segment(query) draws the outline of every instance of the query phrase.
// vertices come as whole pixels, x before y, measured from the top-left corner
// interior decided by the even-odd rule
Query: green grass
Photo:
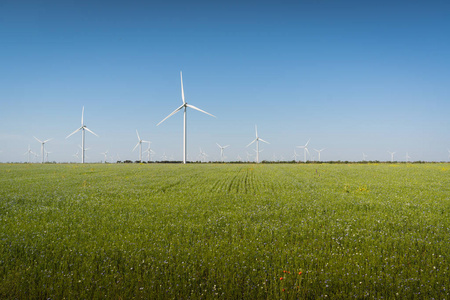
[[[208,165],[71,165],[1,164],[0,169],[0,299],[90,299],[94,298],[125,299],[139,298],[150,299],[313,299],[321,298],[418,299],[448,299],[450,286],[450,164],[312,165]]]

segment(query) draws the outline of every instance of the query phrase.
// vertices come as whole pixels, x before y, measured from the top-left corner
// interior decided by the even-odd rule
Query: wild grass
[[[253,164],[219,165],[116,165],[70,165],[2,164],[0,168],[0,299],[91,299],[96,298],[119,299],[280,299],[355,298],[386,299],[397,298],[448,299],[450,284],[450,166],[446,164],[326,165],[259,165]]]

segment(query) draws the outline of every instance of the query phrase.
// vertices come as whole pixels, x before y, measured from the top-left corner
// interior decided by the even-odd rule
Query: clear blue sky
[[[261,137],[272,144],[262,146],[261,159],[281,158],[291,159],[295,148],[311,138],[310,150],[325,148],[321,160],[361,160],[364,151],[370,160],[390,160],[389,151],[396,151],[395,159],[404,160],[407,151],[413,160],[447,161],[450,144],[450,5],[448,1],[347,1],[321,0],[273,2],[183,1],[159,2],[135,1],[0,1],[0,162],[26,161],[25,152],[29,144],[34,152],[40,152],[40,145],[33,138],[54,138],[47,145],[50,160],[59,162],[76,160],[72,157],[81,141],[81,133],[64,138],[80,126],[81,110],[85,105],[85,124],[101,137],[86,134],[88,162],[100,161],[105,150],[123,159],[137,160],[138,152],[131,152],[137,141],[136,128],[143,139],[151,140],[158,160],[165,151],[167,157],[182,160],[182,112],[178,113],[156,128],[157,123],[182,104],[179,71],[183,71],[186,101],[217,116],[217,120],[196,111],[188,111],[188,149],[190,161],[197,158],[200,146],[213,160],[219,160],[220,149],[215,144],[232,145],[224,151],[228,159],[246,158],[246,145],[254,139],[256,123]]]

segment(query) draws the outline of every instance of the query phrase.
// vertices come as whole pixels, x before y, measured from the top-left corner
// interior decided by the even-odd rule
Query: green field
[[[281,299],[351,298],[386,299],[450,299],[450,164],[339,164],[258,164],[225,164],[151,165],[124,164],[102,165],[0,164],[0,299],[89,299],[96,298],[119,299]]]

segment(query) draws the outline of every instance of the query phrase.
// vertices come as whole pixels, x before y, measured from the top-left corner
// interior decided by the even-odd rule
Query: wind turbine
[[[30,145],[28,145],[28,149],[27,152],[24,153],[24,155],[28,155],[28,161],[26,162],[30,163],[30,154],[37,155],[32,151],[31,150]]]
[[[406,162],[409,162],[410,157],[411,158],[408,154],[408,153],[407,151],[405,158]]]
[[[450,149],[448,149],[449,154],[448,158],[450,161]]]
[[[221,155],[221,159],[223,163],[224,161],[224,149],[228,147],[229,147],[229,145],[223,146],[222,146],[217,143],[216,143],[217,145],[220,149]]]
[[[363,161],[366,161],[367,156],[363,151],[362,155],[363,153]]]
[[[199,154],[201,162],[206,162],[207,156],[208,156],[200,147],[200,154]]]
[[[247,162],[249,162],[251,157],[252,157],[252,154],[247,151],[246,153],[247,157]]]
[[[67,136],[66,139],[71,136],[77,132],[81,130],[82,132],[82,144],[81,148],[82,152],[82,161],[80,162],[84,163],[85,161],[85,131],[87,131],[98,137],[98,135],[96,134],[88,128],[86,126],[84,123],[84,105],[82,109],[81,127],[76,130]]]
[[[155,152],[150,148],[151,142],[148,142],[148,148],[143,152],[146,153],[147,151],[147,160],[148,162],[151,161],[151,155],[155,154]]]
[[[45,151],[46,158],[46,162],[49,162],[48,158],[48,154],[53,153],[51,152]]]
[[[391,162],[395,161],[394,160],[394,154],[397,152],[392,152],[388,151],[386,152],[390,153],[391,157]]]
[[[324,148],[320,150],[314,149],[318,154],[318,161],[320,162],[321,161],[320,156],[321,152],[325,150],[327,148]]]
[[[167,157],[165,151],[161,157],[162,161],[167,161]]]
[[[300,155],[296,153],[295,149],[294,148],[294,153],[293,157],[294,161],[297,161],[297,157]]]
[[[41,156],[42,158],[41,163],[44,163],[44,144],[49,141],[53,139],[51,138],[44,141],[40,141],[40,140],[33,136],[40,144],[41,142]]]
[[[104,163],[108,162],[107,161],[107,155],[109,151],[110,150],[106,150],[105,152],[99,154],[105,155],[104,156]]]
[[[303,148],[304,150],[304,163],[306,163],[306,158],[307,160],[306,156],[308,152],[309,155],[309,151],[307,147],[307,146],[310,141],[310,138],[304,146],[297,146],[297,148]]]
[[[256,138],[249,144],[245,147],[248,147],[255,142],[256,142],[256,163],[259,163],[259,153],[262,151],[259,151],[259,141],[269,144],[271,144],[270,143],[262,139],[258,136],[257,128],[256,124],[255,126]]]
[[[79,159],[79,152],[77,149],[77,152],[73,155],[71,156],[77,157],[75,158]]]
[[[215,116],[192,105],[186,103],[184,93],[183,82],[182,77],[182,73],[180,70],[181,86],[181,91],[183,104],[175,110],[160,122],[156,125],[158,126],[162,123],[167,119],[179,111],[183,109],[184,111],[183,142],[183,163],[186,164],[187,154],[187,107],[189,107],[193,109],[214,117],[216,117]]]
[[[139,145],[139,161],[142,162],[142,145],[143,141],[145,143],[150,143],[149,141],[145,141],[141,139],[139,135],[137,129],[136,131],[138,139],[138,143],[136,145],[133,149],[132,151],[134,151]]]
[[[240,163],[242,159],[238,153],[237,158],[237,159]]]

